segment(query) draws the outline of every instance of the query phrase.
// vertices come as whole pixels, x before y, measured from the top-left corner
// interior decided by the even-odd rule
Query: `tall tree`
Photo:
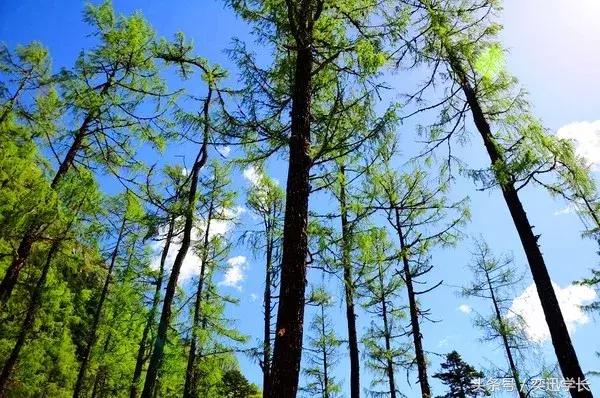
[[[397,377],[397,370],[406,367],[409,360],[407,353],[410,347],[400,342],[399,338],[404,332],[402,324],[403,309],[396,304],[400,298],[401,289],[404,285],[401,277],[393,268],[393,263],[389,260],[393,258],[392,245],[385,229],[372,227],[358,234],[356,238],[359,248],[359,261],[365,265],[364,285],[362,295],[364,299],[362,304],[366,311],[374,316],[364,340],[368,367],[374,372],[375,376],[371,383],[372,392],[378,396],[387,396],[391,398],[402,396]]]
[[[132,193],[127,190],[124,194],[117,198],[115,203],[112,203],[113,211],[118,211],[118,209],[123,209],[118,221],[115,222],[116,233],[114,236],[114,243],[108,259],[108,265],[106,274],[100,295],[94,311],[90,330],[88,331],[84,349],[82,354],[80,367],[73,392],[73,398],[77,398],[82,394],[83,390],[86,373],[92,352],[97,340],[98,332],[104,307],[109,294],[110,285],[114,277],[115,268],[122,250],[122,243],[125,237],[128,232],[129,224],[137,222],[143,217],[143,211],[140,204]]]
[[[147,237],[157,234],[155,238],[164,243],[161,250],[154,283],[155,286],[138,349],[130,390],[130,398],[136,398],[138,394],[139,383],[148,354],[150,334],[156,323],[156,317],[162,294],[163,282],[167,272],[166,265],[171,245],[179,234],[180,224],[177,220],[181,215],[182,199],[185,193],[185,174],[180,167],[166,167],[164,171],[165,177],[164,188],[168,193],[165,199],[153,192],[150,186],[146,186],[147,196],[147,201],[153,204],[158,210],[149,226]]]
[[[402,175],[390,168],[390,158],[385,156],[381,170],[372,167],[370,178],[373,193],[380,209],[384,210],[398,240],[398,260],[402,263],[400,273],[406,286],[410,319],[410,325],[408,335],[412,337],[418,374],[418,380],[423,398],[432,398],[427,371],[427,361],[423,347],[422,320],[429,317],[429,310],[421,307],[418,298],[440,286],[441,282],[420,290],[416,286],[423,283],[422,279],[432,270],[430,251],[436,246],[446,246],[455,244],[460,234],[458,228],[467,221],[469,215],[466,200],[451,202],[447,197],[448,184],[430,178],[425,170],[417,168]],[[391,155],[394,147],[385,150]]]
[[[263,375],[263,398],[270,398],[270,382],[272,347],[272,328],[274,304],[273,300],[274,290],[277,286],[279,278],[279,268],[277,264],[279,257],[281,238],[281,228],[284,204],[284,191],[273,179],[261,172],[257,181],[253,183],[248,192],[247,199],[248,206],[260,219],[261,227],[260,231],[250,231],[246,234],[254,249],[265,255],[265,274],[263,300],[264,319],[263,325],[262,357],[260,364]]]
[[[2,368],[0,375],[0,396],[4,396],[11,376],[28,336],[32,331],[37,313],[41,305],[47,279],[52,265],[65,242],[74,238],[73,225],[82,218],[82,213],[93,212],[97,204],[94,199],[98,197],[94,180],[90,178],[86,180],[76,180],[77,190],[69,190],[70,195],[69,202],[76,202],[70,210],[67,205],[63,210],[68,214],[62,216],[62,230],[52,234],[54,238],[47,250],[40,274],[36,282],[29,301],[26,312],[13,347]],[[73,183],[70,188],[74,188]]]
[[[333,370],[339,359],[339,348],[341,342],[335,333],[333,325],[327,311],[333,304],[332,298],[322,286],[313,290],[308,298],[308,302],[316,307],[316,313],[310,325],[310,332],[312,332],[308,339],[306,365],[304,369],[304,373],[308,379],[308,384],[301,389],[312,397],[331,398],[338,397],[341,390],[341,386],[336,380],[333,374]]]
[[[187,75],[190,65],[200,68],[207,83],[207,93],[203,101],[202,111],[198,118],[184,116],[184,121],[190,123],[192,127],[200,127],[202,131],[201,137],[202,141],[188,177],[189,186],[183,215],[184,221],[183,234],[180,247],[171,269],[171,273],[163,301],[163,305],[157,333],[148,368],[142,394],[142,398],[152,398],[154,392],[159,371],[164,353],[168,329],[170,325],[173,301],[182,264],[190,247],[197,203],[198,183],[201,171],[207,161],[210,138],[214,133],[214,128],[211,124],[211,104],[218,80],[225,76],[224,71],[217,66],[211,68],[204,59],[188,56],[192,48],[184,44],[182,36],[178,36],[179,41],[173,44],[163,43],[159,51],[159,56],[165,60],[179,65],[183,74]]]
[[[520,398],[525,398],[527,392],[523,383],[525,374],[519,369],[516,356],[525,348],[524,344],[525,340],[522,334],[522,320],[517,316],[509,317],[507,305],[512,302],[513,297],[506,294],[507,290],[514,291],[521,279],[512,265],[512,258],[498,259],[494,257],[488,245],[484,242],[476,242],[475,262],[471,267],[474,274],[474,281],[467,287],[463,289],[462,294],[469,297],[483,298],[489,301],[493,309],[491,317],[480,316],[476,321],[476,325],[487,332],[486,340],[500,340],[509,366],[508,373],[513,379]]]
[[[210,284],[208,280],[214,272],[216,259],[209,255],[213,252],[222,253],[223,249],[215,246],[215,236],[213,223],[231,221],[229,213],[232,206],[233,194],[226,189],[230,183],[229,176],[229,168],[221,166],[217,163],[211,163],[208,172],[208,178],[202,183],[206,188],[202,202],[206,212],[202,215],[200,229],[201,233],[200,242],[194,249],[200,254],[200,269],[195,293],[191,331],[191,339],[188,357],[184,390],[184,397],[189,398],[196,397],[198,393],[199,374],[197,361],[201,351],[202,340],[199,335],[199,329],[205,329],[208,316],[203,310],[206,306],[205,300],[210,299]],[[217,244],[219,239],[217,234]]]

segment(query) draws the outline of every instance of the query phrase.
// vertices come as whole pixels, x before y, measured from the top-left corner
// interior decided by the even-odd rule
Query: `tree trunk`
[[[81,362],[76,382],[73,393],[73,398],[78,398],[81,394],[86,371],[97,335],[97,331],[99,324],[104,304],[107,297],[112,274],[118,255],[119,248],[123,237],[127,220],[125,214],[124,216],[118,234],[117,240],[115,246],[111,255],[111,259],[101,294],[92,322],[92,327],[88,336],[84,353]]]
[[[166,290],[156,338],[154,344],[154,348],[150,360],[141,397],[144,398],[151,398],[155,389],[159,372],[164,354],[164,349],[166,342],[168,329],[170,324],[172,313],[172,305],[177,287],[177,283],[183,262],[191,243],[191,234],[193,226],[199,172],[207,161],[207,153],[209,129],[208,123],[209,109],[209,105],[212,94],[212,90],[209,86],[208,94],[205,102],[203,111],[205,120],[203,143],[193,166],[191,174],[190,190],[188,194],[188,202],[186,208],[185,221],[181,245],[173,264],[168,284]]]
[[[348,337],[348,343],[350,362],[350,398],[360,398],[360,369],[359,354],[356,324],[356,315],[354,305],[354,280],[350,255],[351,247],[351,235],[350,226],[348,220],[348,215],[346,199],[346,194],[345,167],[341,165],[340,170],[341,177],[340,196],[341,228],[342,230],[342,260],[345,295],[346,313]]]
[[[385,287],[383,276],[383,271],[380,264],[378,267],[378,275],[381,291],[382,314],[384,338],[385,342],[384,343],[386,351],[386,356],[391,350],[391,335],[388,317]],[[397,398],[396,390],[394,368],[391,357],[388,356],[386,362],[386,371],[388,379],[390,398]]]
[[[266,230],[267,239],[265,277],[264,302],[264,319],[263,342],[263,357],[262,361],[263,383],[263,398],[270,398],[270,381],[271,359],[271,320],[272,316],[271,305],[271,296],[272,274],[273,270],[272,268],[273,242],[271,226],[267,224]]]
[[[485,270],[486,279],[490,293],[494,308],[495,316],[500,328],[500,333],[502,338],[503,344],[505,351],[508,360],[511,373],[515,382],[515,386],[520,398],[527,398],[525,393],[522,389],[522,385],[520,379],[519,374],[517,369],[506,333],[505,325],[498,305],[492,284],[489,277],[489,273]]]
[[[197,374],[196,370],[197,350],[198,340],[197,331],[202,315],[202,296],[205,282],[206,264],[208,260],[210,230],[210,226],[214,208],[214,200],[211,199],[207,219],[206,227],[204,233],[202,250],[201,267],[196,295],[192,328],[192,339],[189,352],[184,389],[183,398],[194,398],[198,396],[197,387]]]
[[[534,234],[526,213],[520,200],[516,188],[512,182],[504,182],[500,179],[502,193],[518,233],[529,264],[549,330],[556,355],[564,378],[579,381],[585,380],[585,376],[581,368],[567,328],[541,251],[537,243],[538,237]],[[502,167],[505,163],[504,156],[492,134],[491,129],[474,90],[468,80],[460,62],[453,53],[449,51],[450,65],[453,71],[457,76],[471,110],[475,125],[482,138],[493,167]],[[591,391],[577,391],[577,387],[573,386],[569,391],[572,397],[593,398]]]
[[[271,393],[273,397],[295,398],[297,393],[301,360],[306,280],[306,260],[308,252],[307,227],[308,220],[309,174],[311,165],[310,148],[311,89],[313,58],[311,43],[312,39],[311,34],[312,27],[308,27],[310,7],[304,5],[300,16],[295,10],[288,10],[297,24],[301,24],[296,40],[297,49],[293,82],[291,121],[291,136],[289,140],[289,162],[286,191],[286,203],[282,249],[281,278],[271,379]]]
[[[60,241],[56,240],[52,245],[48,253],[40,276],[33,291],[26,315],[21,327],[13,348],[2,369],[0,376],[0,398],[5,395],[8,382],[10,379],[11,375],[27,336],[33,326],[35,315],[40,304],[43,291],[52,260],[60,245]]]
[[[415,348],[415,356],[417,363],[418,377],[421,390],[422,398],[431,398],[431,392],[428,380],[427,369],[427,364],[423,347],[419,320],[418,307],[408,258],[407,249],[402,231],[399,210],[395,209],[396,224],[402,255],[404,280],[406,285],[409,302],[409,308],[414,348]]]
[[[174,232],[175,222],[175,217],[170,215],[170,219],[167,234],[165,238],[165,245],[162,251],[160,260],[159,271],[151,307],[144,328],[141,341],[139,345],[133,377],[130,392],[130,398],[136,398],[138,393],[138,385],[142,372],[145,359],[147,340],[151,329],[155,321],[155,318],[159,303],[160,303],[162,284],[164,276],[164,269],[166,260],[169,250]]]
[[[329,398],[330,394],[329,393],[329,368],[328,361],[327,348],[324,344],[322,348],[323,372],[323,398]],[[325,321],[325,317],[324,304],[320,304],[321,316],[321,336],[326,336]]]

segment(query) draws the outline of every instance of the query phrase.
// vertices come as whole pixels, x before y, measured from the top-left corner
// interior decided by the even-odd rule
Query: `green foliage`
[[[248,381],[239,370],[232,369],[227,371],[223,374],[219,388],[220,397],[225,398],[255,398],[261,395],[257,386],[248,382]]]
[[[341,385],[333,375],[335,367],[339,361],[340,356],[338,352],[342,342],[337,336],[331,319],[327,312],[333,305],[332,298],[323,287],[319,287],[312,290],[308,300],[310,304],[316,307],[315,314],[309,326],[310,335],[308,339],[307,357],[303,371],[307,379],[306,384],[301,390],[310,397],[332,398],[339,397],[341,392]]]
[[[486,396],[490,394],[477,384],[477,380],[481,380],[484,376],[482,372],[478,371],[473,367],[462,360],[461,356],[455,351],[446,355],[446,361],[441,364],[441,371],[433,375],[434,378],[440,379],[442,383],[449,387],[449,391],[445,394],[437,398],[461,398]]]

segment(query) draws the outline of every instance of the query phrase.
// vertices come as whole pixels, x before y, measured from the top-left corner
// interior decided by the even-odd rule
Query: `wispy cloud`
[[[512,316],[520,316],[524,322],[526,335],[532,341],[541,343],[550,339],[550,335],[535,285],[531,284],[521,295],[514,299],[510,309]],[[552,283],[567,326],[570,332],[574,332],[577,327],[587,324],[590,320],[588,316],[581,308],[581,306],[592,301],[596,298],[596,292],[588,286],[570,285],[564,288],[559,287],[556,283]]]
[[[231,147],[229,146],[221,146],[216,148],[216,150],[224,157],[228,157],[231,152]]]
[[[243,175],[246,180],[253,185],[257,185],[259,183],[260,179],[260,174],[256,168],[254,166],[250,165],[243,170]]]
[[[245,272],[248,267],[247,262],[247,258],[244,256],[237,256],[231,258],[227,260],[228,267],[224,275],[223,280],[219,282],[219,286],[220,285],[231,287],[241,291],[242,289],[241,283],[245,280],[246,277]]]
[[[465,304],[461,304],[460,306],[459,304],[458,310],[465,314],[469,314],[472,312],[472,308],[469,305]]]
[[[577,210],[574,204],[570,203],[572,204],[569,204],[563,208],[554,212],[553,214],[556,216],[571,214],[575,212]]]

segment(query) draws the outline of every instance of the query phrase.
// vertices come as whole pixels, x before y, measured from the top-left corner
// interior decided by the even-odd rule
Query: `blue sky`
[[[549,129],[576,140],[580,150],[600,169],[600,50],[599,0],[507,0],[501,18],[505,29],[502,35],[503,44],[508,48],[507,66],[528,92],[535,112]],[[573,280],[588,275],[588,269],[600,263],[594,242],[580,238],[582,227],[576,215],[565,209],[565,204],[537,191],[524,191],[523,201],[537,233],[541,234],[540,243],[553,280],[557,283],[564,298],[566,317],[573,320],[572,337],[584,370],[600,369],[600,362],[592,353],[599,348],[597,319],[578,313],[574,303],[579,303],[586,293],[569,287]],[[433,261],[436,267],[430,278],[434,282],[443,279],[445,285],[423,299],[439,323],[425,324],[423,332],[426,351],[443,354],[454,348],[468,361],[479,366],[486,366],[490,360],[503,367],[503,355],[494,346],[479,343],[480,332],[472,326],[472,310],[484,312],[489,310],[484,304],[459,297],[453,287],[463,285],[471,277],[465,266],[471,261],[471,241],[467,238],[457,249],[435,251]],[[114,0],[115,7],[120,14],[140,10],[160,34],[169,37],[179,30],[195,41],[197,53],[231,70],[235,78],[235,70],[224,51],[235,36],[250,42],[248,28],[217,0],[176,0],[168,1]],[[39,1],[27,0],[5,0],[0,3],[0,40],[12,46],[38,39],[49,48],[56,67],[71,65],[80,50],[91,41],[85,35],[90,32],[81,19],[83,2],[72,0]],[[519,268],[526,271],[526,263],[507,211],[497,191],[477,192],[471,182],[459,179],[453,191],[457,195],[470,195],[473,221],[465,228],[465,233],[474,237],[483,236],[497,254],[512,253]],[[241,297],[239,306],[228,309],[228,316],[237,320],[237,326],[255,342],[261,334],[262,259],[253,257],[244,247],[236,246],[231,255],[242,279],[234,283],[220,285],[226,292]],[[457,152],[472,165],[486,165],[487,160],[477,136],[472,135],[471,142]],[[246,358],[240,357],[242,368],[249,378],[258,383],[260,379],[259,366]],[[179,162],[178,155],[191,156],[195,148],[170,148],[164,156],[166,162]],[[243,206],[243,192],[251,183],[237,170],[232,187],[240,192],[239,206]],[[331,290],[338,299],[332,315],[339,325],[343,325],[340,286]],[[276,160],[270,164],[269,173],[281,181],[285,179],[285,164]],[[338,378],[348,384],[348,366],[343,353],[337,370]],[[240,215],[240,224],[230,234],[253,226],[254,221],[246,212]],[[547,342],[541,342],[541,349],[550,363],[553,354]],[[430,353],[431,373],[438,369],[439,357]],[[402,387],[409,397],[417,396],[417,385]],[[531,324],[532,332],[543,340],[543,329]],[[413,141],[410,133],[401,133],[401,142]],[[391,75],[391,84],[399,84],[403,76]],[[530,283],[528,280],[514,296],[519,297]],[[316,210],[321,205],[318,198],[310,202]],[[535,312],[535,306],[525,299],[526,307]],[[434,382],[435,393],[442,393],[440,386]],[[364,372],[364,386],[368,384],[369,374]],[[600,380],[592,380],[592,385],[600,386]],[[359,319],[359,324],[366,325],[366,319]],[[246,257],[246,263],[240,261],[239,256]],[[309,309],[306,320],[308,324],[311,314]],[[229,156],[241,155],[234,150]],[[343,326],[338,332],[343,336]]]

